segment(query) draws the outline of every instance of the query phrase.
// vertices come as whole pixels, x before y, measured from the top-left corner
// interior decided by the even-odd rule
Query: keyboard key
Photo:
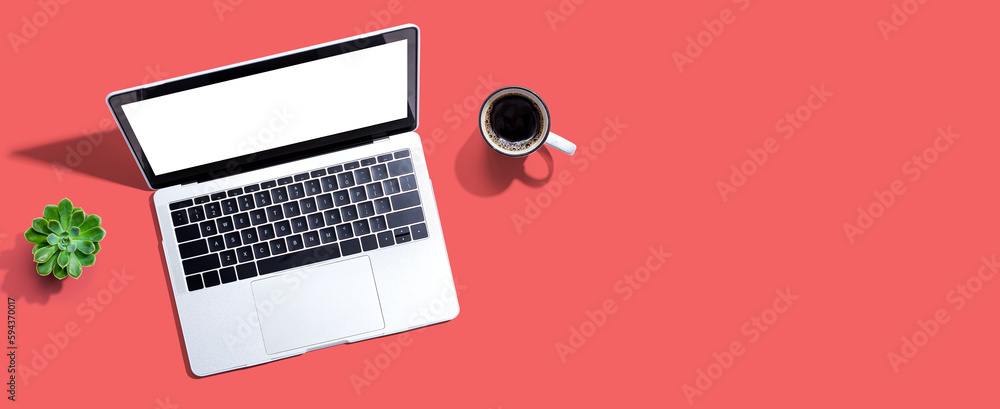
[[[345,170],[350,170],[359,168],[360,166],[359,162],[355,161],[354,162],[350,162],[343,165]]]
[[[360,162],[362,167],[372,165],[376,163],[376,158],[374,157],[369,157],[371,158],[366,158],[361,160]]]
[[[201,239],[185,243],[179,245],[179,251],[182,258],[188,258],[209,253],[208,252],[208,247],[205,239]]]
[[[345,256],[360,253],[362,250],[359,239],[353,238],[348,240],[340,242],[340,248],[344,257]]]
[[[249,194],[260,190],[260,186],[257,184],[252,184],[254,185],[250,185],[243,187],[244,193]]]
[[[262,189],[270,189],[276,187],[277,185],[276,181],[271,180],[273,181],[269,181],[263,182],[260,185]]]
[[[394,153],[394,157],[397,159],[405,157],[408,157],[410,154],[409,150],[404,150],[402,151],[396,152]]]
[[[342,221],[339,210],[335,209],[324,212],[324,216],[327,226],[332,226],[341,223]]]
[[[342,166],[341,165],[337,165],[332,167],[327,168],[327,172],[332,175],[333,174],[341,172],[344,170]]]
[[[377,216],[367,220],[369,221],[371,231],[376,232],[382,231],[388,229],[384,216]]]
[[[312,230],[321,228],[325,226],[324,221],[324,215],[320,213],[314,213],[316,214],[311,214],[307,216],[308,228]]]
[[[233,216],[234,226],[236,229],[241,229],[252,226],[251,225],[249,213],[241,213]]]
[[[295,184],[288,185],[287,188],[289,196],[289,199],[294,200],[299,199],[305,196],[305,194],[302,183],[293,183]]]
[[[336,231],[334,227],[325,228],[320,230],[319,233],[322,243],[324,244],[336,241],[337,237]]]
[[[309,174],[307,173],[301,173],[303,174],[298,174],[294,176],[294,181],[299,182],[299,181],[303,181],[309,179]]]
[[[375,215],[375,212],[373,204],[371,201],[367,202],[361,203],[357,205],[359,216],[362,219],[370,217]]]
[[[238,212],[239,208],[237,204],[237,198],[229,198],[221,202],[221,207],[223,211],[223,214],[228,215]]]
[[[381,183],[371,183],[365,186],[366,187],[367,197],[372,199],[377,198],[383,196],[384,192]]]
[[[333,195],[334,202],[337,206],[341,206],[346,205],[350,203],[350,194],[348,190],[339,190],[341,191],[334,192]]]
[[[387,163],[387,168],[391,177],[395,177],[413,172],[413,169],[411,161],[408,157],[404,159],[402,159]]]
[[[240,236],[243,244],[250,244],[259,241],[256,229],[252,228],[248,228],[240,231]]]
[[[322,169],[318,169],[320,170],[315,170],[311,172],[310,171],[310,176],[314,178],[317,178],[326,175],[326,170]]]
[[[188,213],[188,218],[190,222],[194,223],[199,222],[205,220],[205,216],[203,211],[203,207],[199,205],[187,209]]]
[[[265,242],[266,243],[259,243],[252,246],[255,257],[259,259],[264,258],[270,256],[269,244]]]
[[[282,210],[282,205],[275,205],[267,208],[266,211],[268,218],[268,222],[272,222],[280,220],[284,217]]]
[[[354,171],[355,181],[358,185],[369,183],[372,181],[372,174],[368,168],[362,168]]]
[[[356,203],[362,201],[367,200],[366,189],[364,186],[356,186],[349,190],[352,202]]]
[[[317,206],[317,210],[323,211],[334,207],[333,199],[331,194],[327,193],[316,197]]]
[[[250,263],[246,264],[237,265],[236,269],[237,275],[240,280],[256,277],[257,275],[257,269],[254,263]]]
[[[373,176],[373,180],[377,180],[376,181],[385,179],[389,177],[387,169],[385,164],[379,164],[371,168]]]
[[[237,198],[238,205],[240,211],[247,211],[255,208],[255,203],[253,199],[252,195],[244,195]]]
[[[277,180],[279,186],[285,185],[288,184],[293,183],[293,178],[291,177],[285,177]]]
[[[397,212],[387,214],[386,217],[389,228],[394,228],[424,221],[422,210],[419,206],[412,208]]]
[[[227,250],[220,253],[220,257],[222,266],[229,266],[234,265],[238,262],[235,251],[231,250]]]
[[[218,192],[210,195],[210,200],[215,201],[217,201],[225,198],[227,193],[223,192]]]
[[[341,173],[337,174],[338,185],[343,188],[350,187],[355,185],[354,177],[352,172]]]
[[[415,176],[413,174],[409,174],[399,178],[399,182],[401,187],[403,191],[413,190],[417,188],[415,180]]]
[[[212,287],[221,284],[219,276],[218,271],[212,270],[202,274],[203,281],[204,279],[204,284],[206,288]]]
[[[255,200],[256,207],[265,207],[271,205],[271,196],[269,191],[263,191],[261,192],[256,192],[253,196]]]
[[[312,197],[308,197],[300,200],[299,202],[299,206],[302,214],[308,214],[317,211],[316,200]]]
[[[299,233],[308,230],[308,224],[305,217],[300,216],[291,220],[291,225],[293,233]]]
[[[289,221],[286,220],[275,223],[274,226],[277,237],[283,237],[291,234],[292,232]]]
[[[352,223],[353,232],[355,236],[362,236],[371,233],[369,228],[369,224],[367,220],[357,220]]]
[[[420,223],[410,227],[411,234],[414,240],[425,238],[428,236],[425,224],[424,223]]]
[[[389,198],[382,198],[374,201],[375,211],[376,209],[376,214],[384,214],[392,211]]]
[[[242,188],[236,188],[227,191],[227,196],[231,198],[241,195],[244,193]]]
[[[373,250],[378,248],[378,241],[375,235],[366,235],[368,236],[361,237],[360,240],[364,251],[368,251]]]
[[[189,199],[187,200],[180,201],[173,203],[172,202],[169,206],[170,210],[176,210],[185,208],[193,205],[193,200]]]
[[[213,219],[222,216],[222,211],[219,202],[212,202],[205,205],[204,209],[205,213],[207,219]]]
[[[379,246],[384,248],[385,247],[391,246],[395,244],[393,235],[391,231],[384,231],[386,232],[378,233],[377,238],[378,238]]]
[[[224,233],[229,232],[234,230],[233,222],[231,216],[226,216],[216,220],[217,229],[220,233]]]
[[[386,155],[381,155],[377,157],[377,161],[380,163],[389,161],[393,160],[393,155],[391,154],[384,154]]]
[[[221,279],[221,283],[227,283],[232,282],[237,280],[236,272],[233,267],[224,267],[219,270],[219,274]]]
[[[284,202],[288,200],[288,193],[286,187],[282,186],[283,187],[276,188],[271,190],[272,199],[272,203],[279,203]]]
[[[271,254],[276,255],[285,253],[287,250],[286,244],[284,239],[279,238],[269,242]]]
[[[253,225],[256,226],[267,222],[268,220],[267,214],[265,209],[258,209],[250,212],[250,219]]]
[[[203,284],[200,275],[193,275],[191,276],[187,276],[186,278],[187,290],[192,291],[199,290],[203,288]]]
[[[287,218],[295,217],[300,215],[300,211],[299,206],[297,201],[293,201],[282,204],[284,216]]]
[[[224,235],[224,239],[227,248],[231,249],[242,245],[242,241],[241,241],[239,232],[229,233]]]
[[[291,252],[283,255],[257,261],[257,265],[261,274],[268,274],[288,269],[299,267],[313,263],[320,262],[337,258],[341,256],[338,243],[330,243],[323,246],[296,252]]]
[[[335,190],[338,188],[336,177],[332,176],[328,176],[330,177],[325,177],[321,179],[321,183],[323,192],[327,192]]]
[[[214,221],[205,221],[200,224],[200,228],[202,237],[206,237],[211,236],[217,234],[216,225]]]
[[[303,183],[303,185],[307,196],[312,196],[317,194],[322,193],[321,185],[319,180],[308,180]]]
[[[397,179],[393,178],[394,179],[383,180],[383,190],[386,195],[391,195],[402,192]]]
[[[341,214],[344,221],[352,221],[358,219],[357,209],[354,205],[350,205],[341,208]]]
[[[306,247],[312,247],[316,246],[320,244],[320,240],[317,231],[310,231],[303,234],[303,241]]]
[[[171,214],[172,221],[174,227],[180,226],[188,223],[187,212],[183,210],[172,211]]]
[[[411,241],[411,235],[408,227],[398,228],[393,230],[393,234],[395,238],[397,244],[403,243]]]
[[[251,246],[245,246],[236,250],[237,257],[239,262],[244,263],[253,260],[253,251]]]
[[[185,275],[189,275],[213,269],[220,268],[219,255],[212,253],[206,255],[194,258],[183,260],[182,264]]]
[[[344,240],[353,237],[353,231],[349,223],[344,223],[336,226],[337,235],[339,240]]]
[[[224,238],[220,235],[216,235],[208,238],[207,241],[210,252],[218,252],[226,249]]]
[[[296,251],[302,249],[304,245],[303,244],[302,239],[300,235],[294,235],[285,238],[287,247],[291,251]]]
[[[175,236],[178,242],[183,242],[192,240],[200,237],[200,229],[198,225],[194,224],[175,228]]]
[[[393,210],[400,210],[419,205],[421,204],[417,190],[408,192],[396,195],[390,197]]]
[[[205,195],[207,196],[204,196],[198,197],[194,199],[194,204],[201,204],[209,202],[210,200],[209,196]]]
[[[261,241],[265,241],[270,240],[276,237],[275,234],[274,227],[271,225],[264,225],[257,227],[258,236]]]

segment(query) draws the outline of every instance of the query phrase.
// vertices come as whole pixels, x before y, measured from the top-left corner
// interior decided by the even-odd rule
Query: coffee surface
[[[513,94],[501,97],[494,102],[490,115],[490,123],[497,136],[511,143],[517,143],[528,140],[537,135],[540,130],[540,114],[532,101],[520,95]]]

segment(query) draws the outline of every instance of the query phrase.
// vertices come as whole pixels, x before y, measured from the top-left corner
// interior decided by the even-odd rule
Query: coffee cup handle
[[[550,131],[546,139],[545,144],[553,148],[572,156],[575,152],[576,148],[576,145],[568,140]]]

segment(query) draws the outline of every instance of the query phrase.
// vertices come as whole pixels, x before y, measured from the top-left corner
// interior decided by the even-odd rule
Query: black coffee
[[[489,116],[490,126],[497,136],[511,143],[517,143],[526,141],[538,135],[541,125],[541,115],[536,104],[524,96],[512,94],[501,97],[493,102]]]

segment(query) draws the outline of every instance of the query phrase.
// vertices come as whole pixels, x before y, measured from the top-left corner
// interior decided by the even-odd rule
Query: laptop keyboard
[[[273,273],[288,269],[426,238],[427,232],[409,150],[404,150],[376,156],[176,202],[170,204],[171,216],[188,290],[193,291]]]

